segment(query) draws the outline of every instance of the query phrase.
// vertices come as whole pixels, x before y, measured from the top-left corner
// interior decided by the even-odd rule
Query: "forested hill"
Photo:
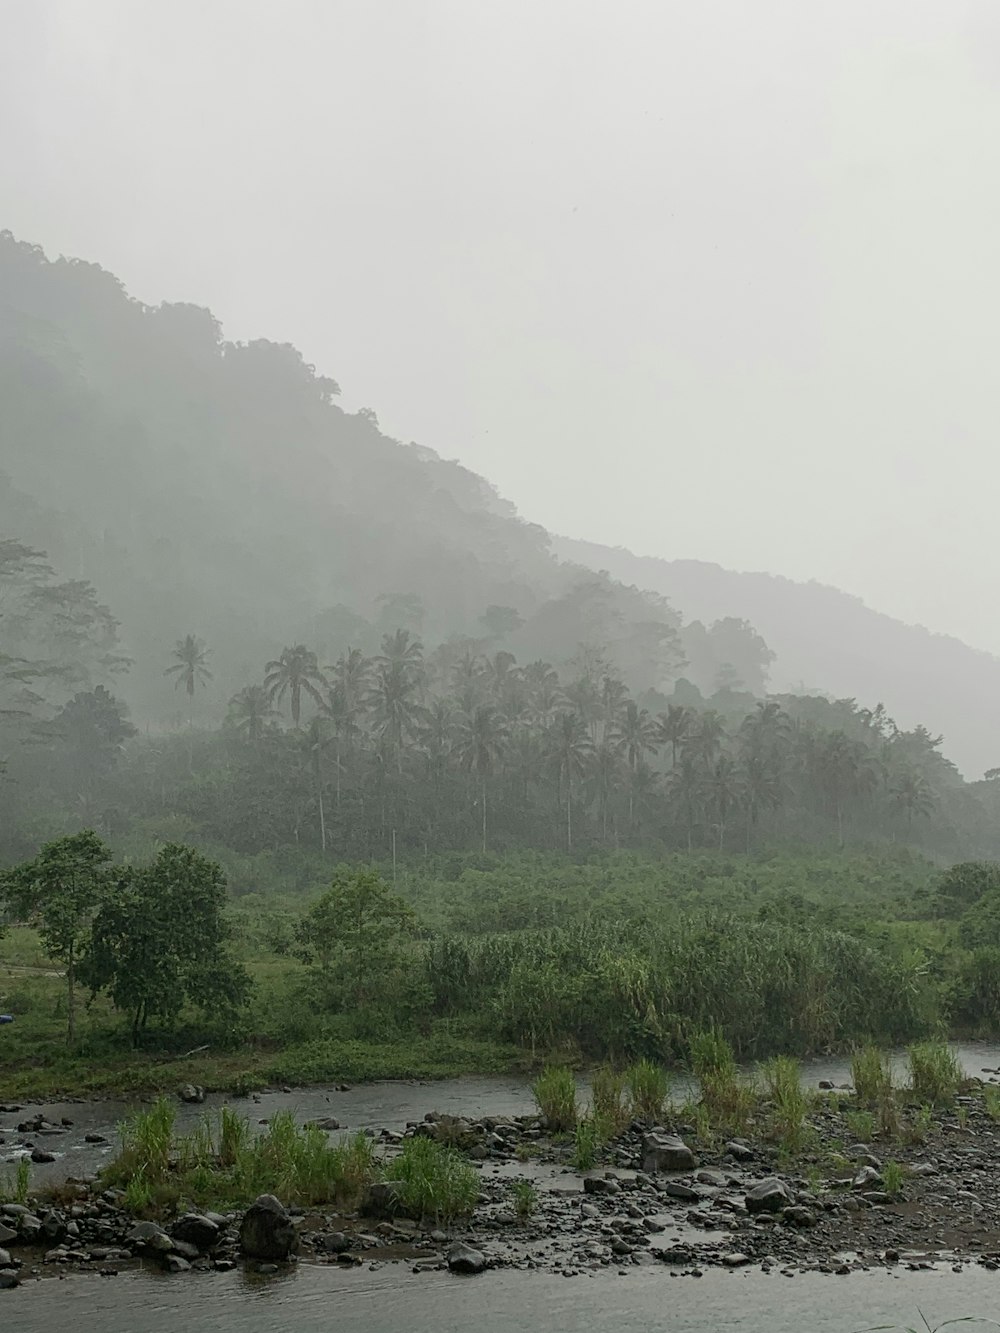
[[[709,623],[731,615],[751,620],[775,655],[769,676],[772,690],[798,693],[820,690],[838,697],[853,697],[866,704],[884,700],[901,726],[924,724],[945,735],[946,752],[971,779],[1000,764],[1000,659],[951,637],[898,621],[865,605],[859,598],[815,582],[799,582],[765,573],[740,573],[708,562],[640,557],[625,549],[559,537],[552,540],[556,555],[664,595],[684,609],[687,618]]]
[[[0,235],[0,535],[43,551],[61,579],[87,579],[121,623],[123,646],[136,665],[119,687],[140,722],[164,720],[177,703],[161,676],[176,641],[191,633],[209,642],[218,706],[290,643],[305,642],[326,662],[349,643],[374,652],[385,632],[404,626],[430,644],[461,637],[486,649],[565,663],[586,649],[605,650],[638,689],[669,686],[680,658],[677,614],[663,602],[559,566],[543,529],[523,522],[482,478],[422,447],[387,438],[370,410],[347,414],[336,402],[340,389],[285,343],[227,343],[210,311],[189,304],[144,305],[130,298],[116,277],[92,262],[49,258],[7,232]]]

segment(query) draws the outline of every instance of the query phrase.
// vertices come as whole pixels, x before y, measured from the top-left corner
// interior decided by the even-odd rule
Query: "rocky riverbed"
[[[146,1264],[175,1273],[225,1271],[241,1264],[267,1274],[293,1262],[344,1266],[406,1264],[416,1271],[447,1269],[466,1275],[492,1269],[551,1271],[567,1275],[661,1267],[676,1276],[697,1277],[714,1267],[843,1274],[879,1266],[897,1271],[939,1265],[1000,1268],[1000,1126],[979,1088],[972,1086],[947,1109],[925,1118],[920,1133],[857,1140],[858,1117],[847,1092],[817,1101],[811,1109],[805,1146],[791,1154],[754,1125],[740,1138],[704,1134],[681,1113],[654,1127],[634,1123],[605,1149],[600,1165],[582,1174],[570,1165],[572,1150],[535,1115],[458,1117],[428,1113],[424,1120],[377,1134],[383,1154],[392,1155],[406,1136],[422,1135],[459,1148],[480,1174],[480,1198],[472,1217],[447,1227],[406,1215],[391,1182],[376,1183],[351,1213],[295,1208],[266,1195],[243,1211],[189,1212],[154,1222],[129,1215],[122,1191],[106,1189],[94,1178],[69,1179],[46,1197],[0,1205],[0,1288],[53,1273],[87,1269],[109,1276]],[[38,1113],[14,1128],[38,1145],[64,1126]],[[519,1179],[532,1182],[537,1200],[530,1216],[517,1217],[513,1184]],[[335,1120],[323,1127],[336,1136]]]

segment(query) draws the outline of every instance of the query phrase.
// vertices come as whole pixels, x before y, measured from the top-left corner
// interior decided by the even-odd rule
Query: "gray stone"
[[[285,1261],[298,1249],[298,1234],[290,1216],[279,1200],[274,1195],[260,1195],[245,1212],[240,1228],[240,1244],[244,1254],[251,1258],[266,1261]]]
[[[486,1257],[482,1252],[463,1242],[457,1242],[449,1248],[447,1255],[447,1262],[449,1270],[456,1273],[471,1275],[483,1272],[487,1265]]]
[[[53,1245],[59,1244],[68,1235],[68,1228],[66,1220],[62,1213],[55,1210],[50,1210],[42,1217],[42,1231],[45,1239]]]
[[[852,1188],[862,1190],[867,1189],[874,1185],[880,1185],[882,1181],[880,1173],[874,1166],[866,1165],[859,1170],[852,1182]]]
[[[722,1261],[725,1266],[732,1268],[748,1265],[751,1261],[751,1257],[741,1252],[731,1252],[724,1255]]]
[[[621,1187],[617,1179],[600,1176],[586,1176],[583,1181],[583,1188],[586,1194],[618,1195],[621,1191]]]
[[[188,1083],[180,1086],[177,1094],[180,1100],[186,1103],[197,1104],[203,1103],[205,1099],[205,1089],[201,1086]]]
[[[136,1248],[159,1254],[169,1253],[173,1247],[173,1241],[163,1228],[150,1221],[142,1221],[133,1226],[126,1234],[125,1240]]]
[[[769,1177],[757,1183],[747,1190],[745,1197],[745,1204],[748,1214],[764,1213],[775,1213],[781,1211],[793,1202],[791,1195],[786,1185],[776,1177]]]
[[[167,1271],[172,1273],[187,1272],[191,1270],[191,1264],[187,1259],[176,1253],[170,1253],[165,1257],[163,1266]]]
[[[200,1250],[208,1250],[217,1243],[219,1235],[219,1226],[212,1220],[201,1214],[189,1213],[178,1219],[171,1228],[171,1233],[176,1239],[195,1246]]]
[[[332,1232],[325,1235],[322,1239],[322,1247],[327,1253],[338,1254],[343,1253],[350,1249],[351,1245],[350,1239],[344,1232]]]
[[[701,1197],[697,1190],[686,1184],[680,1182],[668,1181],[665,1187],[665,1193],[669,1196],[683,1201],[692,1202],[697,1202]]]
[[[20,1279],[17,1271],[13,1269],[5,1268],[0,1270],[0,1290],[7,1290],[15,1288],[19,1285]]]
[[[784,1209],[783,1218],[786,1223],[802,1227],[810,1227],[815,1225],[817,1220],[816,1215],[808,1207],[801,1205],[795,1205]]]
[[[663,1171],[692,1171],[696,1165],[693,1152],[678,1136],[661,1132],[653,1131],[644,1136],[642,1144],[642,1171],[649,1173]]]
[[[0,1223],[0,1246],[5,1245],[15,1240],[18,1234],[16,1230],[3,1223]]]
[[[407,1212],[401,1197],[402,1189],[400,1182],[394,1181],[381,1181],[370,1185],[363,1196],[359,1210],[362,1216],[384,1219],[391,1219]]]
[[[322,1117],[306,1122],[321,1130],[331,1132],[339,1130],[341,1127],[339,1120],[333,1117]]]
[[[726,1153],[738,1161],[747,1161],[754,1157],[754,1150],[747,1145],[739,1141],[734,1141],[726,1142],[725,1149]]]

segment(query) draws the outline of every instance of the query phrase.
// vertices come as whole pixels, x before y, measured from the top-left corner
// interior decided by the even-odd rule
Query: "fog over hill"
[[[1000,763],[1000,659],[954,638],[896,620],[866,605],[860,598],[816,582],[799,582],[769,573],[733,571],[705,561],[638,556],[628,550],[557,536],[551,546],[557,555],[666,596],[690,619],[709,623],[733,615],[753,622],[776,656],[768,680],[774,692],[822,692],[837,697],[852,697],[868,707],[882,701],[902,727],[922,724],[945,737],[944,749],[971,780]]]

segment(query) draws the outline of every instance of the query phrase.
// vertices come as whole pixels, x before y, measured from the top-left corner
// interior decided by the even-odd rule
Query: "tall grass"
[[[6,1173],[0,1180],[0,1202],[5,1203],[25,1204],[30,1190],[31,1172],[30,1160],[26,1157],[19,1157],[13,1172]]]
[[[512,1183],[511,1190],[514,1203],[515,1214],[520,1221],[527,1221],[536,1211],[538,1204],[538,1193],[536,1187],[531,1181],[524,1179],[517,1179]]]
[[[669,1091],[669,1080],[666,1071],[660,1066],[645,1058],[629,1067],[627,1077],[632,1110],[635,1117],[647,1123],[654,1123],[661,1119]]]
[[[121,1149],[119,1155],[103,1173],[107,1182],[125,1187],[133,1177],[142,1176],[148,1187],[160,1183],[167,1177],[173,1145],[176,1116],[175,1104],[161,1096],[148,1111],[138,1112],[118,1126]]]
[[[921,1102],[933,1105],[940,1105],[953,1100],[959,1089],[964,1077],[961,1065],[954,1053],[946,1043],[930,1041],[912,1045],[908,1051],[912,1091]]]
[[[851,1077],[857,1099],[860,1105],[875,1108],[892,1090],[892,1078],[891,1067],[888,1056],[876,1046],[868,1044],[853,1052],[851,1063]]]
[[[630,1078],[631,1107],[626,1095],[626,1085],[627,1075],[616,1071],[608,1066],[602,1066],[594,1072],[592,1083],[592,1114],[601,1126],[606,1138],[615,1137],[624,1132],[630,1122],[635,1101]]]
[[[532,1086],[532,1093],[540,1112],[554,1132],[570,1132],[575,1128],[578,1117],[576,1081],[572,1071],[565,1067],[550,1066],[544,1069]]]
[[[764,1063],[760,1068],[760,1073],[766,1095],[772,1104],[770,1129],[773,1137],[788,1151],[793,1151],[801,1147],[807,1132],[807,1117],[811,1106],[810,1097],[802,1086],[800,1064],[788,1056],[778,1056]]]
[[[604,1142],[599,1125],[591,1115],[578,1120],[574,1134],[573,1164],[579,1171],[587,1171],[592,1169],[596,1162],[598,1153]]]
[[[420,1137],[406,1140],[400,1153],[385,1169],[385,1179],[399,1182],[401,1186],[401,1201],[410,1213],[442,1222],[448,1222],[472,1212],[479,1198],[479,1181],[476,1171],[459,1153],[428,1138]]]
[[[753,1087],[740,1076],[732,1047],[717,1027],[691,1035],[689,1042],[689,1053],[692,1072],[698,1081],[703,1102],[713,1119],[725,1126],[736,1129],[744,1126],[754,1110],[755,1096]]]

